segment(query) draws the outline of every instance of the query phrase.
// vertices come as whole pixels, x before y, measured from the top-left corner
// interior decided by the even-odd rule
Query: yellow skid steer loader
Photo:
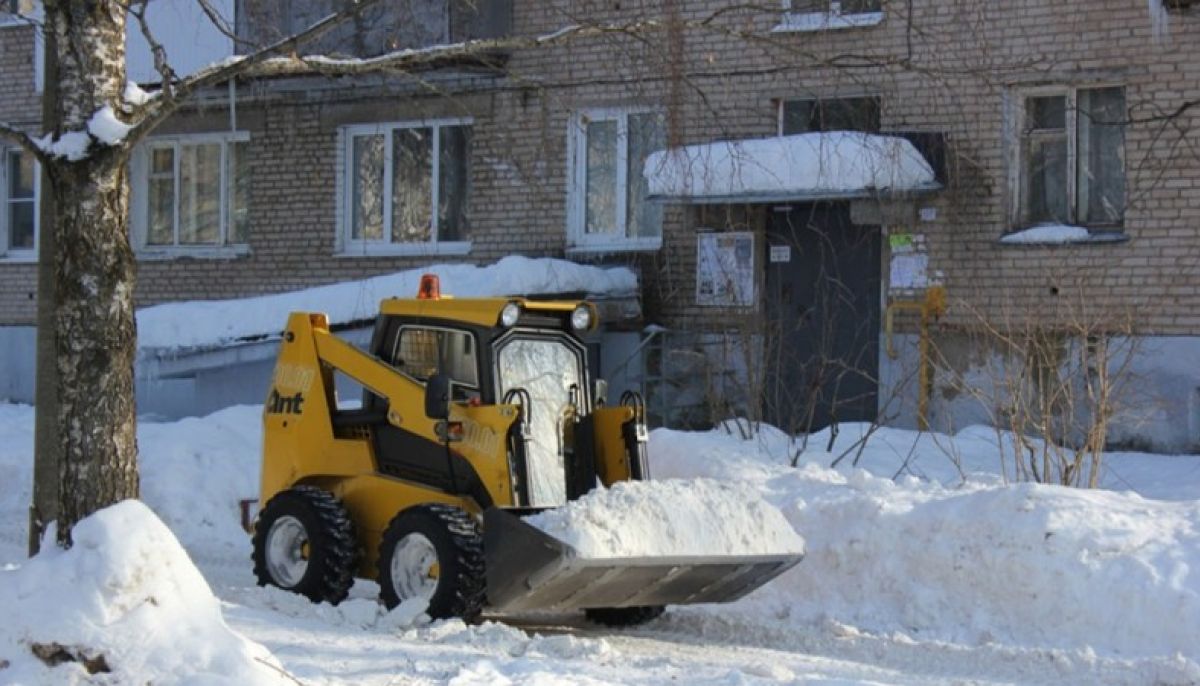
[[[597,314],[591,303],[521,299],[456,299],[439,296],[436,276],[425,276],[418,298],[383,300],[368,353],[332,335],[325,314],[290,314],[265,408],[260,510],[255,526],[253,561],[257,581],[301,593],[315,602],[344,600],[355,577],[377,580],[388,608],[410,599],[426,602],[431,617],[473,617],[482,611],[585,610],[592,620],[613,625],[641,623],[658,615],[665,604],[721,602],[740,598],[797,563],[800,555],[587,559],[563,542],[523,522],[522,516],[567,504],[600,484],[647,478],[645,410],[637,394],[626,394],[617,406],[604,405],[603,382],[592,383],[583,333],[596,326]],[[365,388],[362,406],[343,410],[335,390],[335,374],[343,374]]]

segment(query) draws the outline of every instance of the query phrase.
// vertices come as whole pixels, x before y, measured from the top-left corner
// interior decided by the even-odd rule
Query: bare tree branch
[[[28,152],[32,153],[41,163],[46,161],[46,154],[34,139],[28,133],[5,122],[0,122],[0,137],[15,143]]]

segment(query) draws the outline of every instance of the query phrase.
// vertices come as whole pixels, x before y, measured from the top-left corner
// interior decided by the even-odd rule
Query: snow
[[[233,41],[206,16],[199,2],[159,1],[147,3],[147,20],[155,40],[165,47],[169,64],[177,75],[185,76],[233,54]],[[130,80],[139,83],[158,83],[162,79],[154,67],[153,55],[136,19],[130,16],[126,38],[127,73]],[[209,5],[232,26],[235,0],[206,0]]]
[[[74,547],[65,551],[53,546],[16,570],[0,572],[0,648],[8,666],[0,675],[9,683],[76,683],[87,680],[88,671],[110,671],[108,683],[205,684],[291,684],[267,649],[230,630],[222,618],[219,602],[168,528],[143,503],[128,500],[87,517],[73,528]],[[49,666],[33,652],[38,645],[60,647],[73,657],[59,666]]]
[[[763,139],[719,142],[656,152],[647,157],[644,169],[651,196],[674,198],[718,198],[734,196],[812,197],[827,194],[857,193],[873,190],[916,190],[934,187],[936,180],[930,165],[910,142],[902,138],[855,132],[823,132]]]
[[[588,626],[577,616],[520,617],[471,626],[458,621],[428,622],[418,606],[383,612],[373,583],[359,582],[340,606],[316,605],[284,591],[256,587],[250,569],[248,536],[239,529],[237,501],[257,493],[262,407],[243,405],[199,419],[139,424],[143,497],[203,573],[203,581],[180,570],[170,539],[127,535],[154,527],[123,524],[115,545],[160,556],[138,576],[154,583],[181,575],[187,592],[206,582],[221,600],[226,624],[266,647],[288,673],[305,684],[390,684],[402,673],[418,683],[719,684],[808,682],[894,684],[1035,683],[1200,684],[1200,499],[1200,457],[1109,453],[1102,482],[1113,490],[1089,491],[1003,482],[998,458],[1011,448],[1011,436],[980,426],[950,436],[845,423],[832,441],[829,430],[794,439],[766,426],[749,441],[720,429],[709,432],[653,431],[648,448],[658,486],[686,488],[679,479],[700,478],[693,488],[721,490],[705,500],[741,492],[769,503],[806,542],[806,559],[772,583],[733,605],[672,607],[665,616],[635,631],[607,631]],[[0,405],[0,571],[0,608],[12,628],[8,602],[16,575],[60,580],[84,568],[53,550],[45,563],[22,559],[32,460],[33,410],[27,406]],[[0,672],[0,683],[67,682],[63,665],[52,680],[14,670],[43,669],[0,640],[0,658],[13,664]],[[37,626],[50,626],[71,611],[52,608],[104,583],[81,573],[62,585]],[[636,498],[636,484],[596,494],[595,499]],[[664,517],[691,517],[674,509],[696,506],[672,497]],[[245,655],[243,643],[212,649],[210,655]],[[164,636],[192,648],[215,633],[185,642],[168,627]],[[114,656],[124,634],[109,633],[105,646]],[[160,643],[153,631],[130,641]],[[837,470],[828,465],[845,453]]]
[[[1010,646],[1090,649],[1110,655],[1141,656],[1181,654],[1194,661],[1200,658],[1195,636],[1200,635],[1200,501],[1159,502],[1131,493],[1081,490],[1031,484],[1005,485],[993,476],[973,474],[964,484],[957,469],[945,470],[953,485],[905,476],[896,481],[870,473],[894,474],[901,459],[952,464],[947,449],[966,452],[983,447],[977,430],[960,441],[934,436],[941,447],[909,441],[909,450],[898,454],[895,429],[869,441],[857,468],[828,469],[837,455],[817,450],[801,454],[797,468],[783,462],[784,438],[773,432],[746,442],[721,432],[693,434],[660,429],[651,433],[649,451],[655,476],[708,478],[752,484],[785,514],[809,545],[805,560],[774,583],[736,605],[734,612],[755,615],[785,608],[788,623],[806,625],[830,619],[877,634],[900,634],[964,645],[996,643]],[[1197,474],[1189,481],[1192,498],[1197,492]],[[842,445],[851,446],[852,428]],[[974,455],[967,461],[978,463],[984,455]]]
[[[127,103],[135,106],[139,106],[147,104],[157,96],[159,92],[151,93],[144,90],[132,81],[127,81],[123,95],[124,99]]]
[[[779,511],[764,501],[758,493],[743,487],[707,480],[619,482],[608,489],[600,488],[577,500],[526,518],[525,522],[570,545],[584,558],[622,558],[652,556],[764,555],[804,553],[804,542]]]
[[[88,127],[89,133],[102,143],[111,146],[121,143],[132,127],[116,117],[114,110],[108,105],[95,112],[89,122]]]
[[[1005,235],[1001,239],[1001,243],[1012,244],[1064,244],[1087,241],[1090,237],[1090,233],[1087,228],[1060,224],[1039,224],[1030,228]]]
[[[478,297],[570,293],[585,293],[593,295],[632,295],[637,289],[636,275],[627,268],[600,268],[556,259],[509,256],[494,264],[481,267],[467,264],[441,264],[407,270],[366,279],[265,296],[219,301],[195,301],[164,304],[141,309],[136,313],[139,348],[171,349],[211,347],[238,340],[275,335],[285,326],[288,313],[295,311],[325,312],[333,325],[375,318],[380,300],[390,297],[415,297],[421,275],[431,272],[439,276],[442,293],[459,297]]]
[[[56,139],[51,133],[35,140],[35,144],[46,153],[53,156],[64,158],[71,161],[78,161],[87,157],[92,138],[88,133],[75,131],[66,133]]]

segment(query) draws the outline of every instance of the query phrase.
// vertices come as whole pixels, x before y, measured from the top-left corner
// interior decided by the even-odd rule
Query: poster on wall
[[[698,305],[714,307],[752,307],[755,301],[754,248],[754,234],[749,232],[698,233],[697,242],[697,283],[696,300]]]

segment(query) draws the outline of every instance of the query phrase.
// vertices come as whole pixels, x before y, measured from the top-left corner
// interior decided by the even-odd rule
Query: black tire
[[[296,486],[273,497],[259,515],[253,539],[254,572],[260,586],[273,585],[302,595],[317,603],[328,602],[335,605],[345,599],[353,583],[358,561],[358,551],[352,522],[345,508],[337,498],[324,490],[310,486]],[[295,523],[302,527],[299,555],[306,563],[297,578],[288,579],[278,565],[287,565],[289,552],[294,547],[283,545],[289,532],[296,534]],[[272,541],[273,530],[276,540]]]
[[[638,606],[619,608],[591,608],[585,610],[585,616],[590,622],[613,627],[624,627],[640,625],[655,619],[664,613],[665,607],[661,605]]]
[[[378,578],[382,599],[389,610],[409,598],[401,596],[403,592],[393,580],[392,560],[399,543],[411,534],[422,536],[432,545],[439,571],[426,613],[434,619],[455,617],[472,620],[480,613],[485,601],[485,583],[482,538],[479,525],[473,517],[459,508],[438,504],[424,504],[404,510],[392,520],[382,538],[378,561]]]

